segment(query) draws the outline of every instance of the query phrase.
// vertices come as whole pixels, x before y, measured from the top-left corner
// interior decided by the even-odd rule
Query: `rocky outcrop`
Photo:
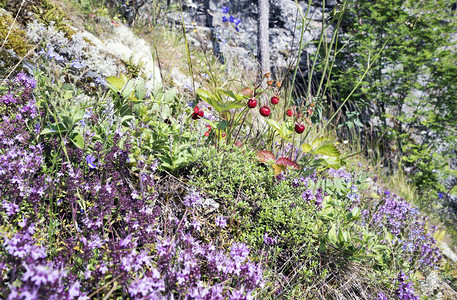
[[[189,41],[192,47],[200,47],[213,52],[222,60],[230,64],[235,63],[239,68],[240,64],[247,70],[257,70],[258,45],[258,12],[257,1],[249,0],[241,0],[236,2],[211,0],[190,0],[183,3],[184,18]],[[305,15],[308,9],[308,1],[301,1],[285,0],[270,1],[270,25],[270,55],[272,70],[278,73],[286,72],[296,57],[301,34],[300,27],[301,12]],[[307,16],[307,24],[303,40],[305,44],[304,52],[312,53],[316,49],[311,42],[319,40],[321,32],[322,18],[335,7],[337,1],[327,1],[326,7],[322,8],[322,1],[318,1],[310,6]],[[181,16],[178,11],[169,15],[168,22],[181,26]],[[307,63],[303,59],[301,68],[305,68]],[[302,58],[307,56],[302,53]]]

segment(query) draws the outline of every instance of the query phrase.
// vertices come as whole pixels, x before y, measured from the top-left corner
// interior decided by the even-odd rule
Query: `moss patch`
[[[22,1],[14,0],[0,0],[0,6],[3,6],[15,16],[16,16],[19,11],[18,20],[24,26],[35,19],[48,26],[52,23],[56,29],[65,33],[68,38],[72,36],[75,32],[69,25],[69,19],[64,11],[60,7],[48,0],[27,0],[21,8]]]
[[[13,26],[10,33],[11,24],[13,24],[13,19],[10,14],[0,8],[0,45],[2,45],[8,35],[4,48],[8,49],[12,49],[20,56],[24,56],[27,52],[29,46],[26,41],[26,33],[17,26]]]

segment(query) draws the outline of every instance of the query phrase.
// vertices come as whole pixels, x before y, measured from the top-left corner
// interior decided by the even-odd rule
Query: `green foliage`
[[[447,161],[433,154],[443,145],[452,145],[456,143],[457,114],[455,112],[457,105],[457,95],[453,78],[457,76],[456,60],[457,52],[453,51],[451,35],[455,30],[457,24],[450,10],[453,2],[445,0],[435,1],[424,0],[418,1],[349,1],[348,12],[343,21],[343,26],[348,33],[343,36],[340,43],[348,43],[338,57],[333,74],[333,91],[343,98],[349,95],[372,61],[375,53],[382,50],[380,57],[370,68],[362,83],[351,96],[351,105],[358,108],[364,115],[377,116],[380,121],[375,128],[377,135],[371,136],[373,130],[359,126],[355,127],[353,111],[347,113],[350,126],[356,133],[371,137],[375,143],[381,137],[378,147],[389,165],[402,158],[405,167],[413,170],[410,175],[421,191],[425,191],[429,189],[442,190],[440,182],[446,174],[436,174],[436,168],[443,167]],[[449,147],[438,155],[445,157],[453,150]],[[423,142],[417,142],[416,135],[421,135]]]
[[[139,144],[133,146],[132,152],[131,163],[134,164],[146,157],[149,164],[155,159],[159,159],[160,167],[169,171],[174,172],[198,158],[198,153],[190,147],[191,133],[184,128],[185,124],[180,124],[175,120],[168,119],[173,112],[179,110],[176,103],[176,92],[174,89],[164,92],[160,86],[152,92],[151,99],[146,99],[147,91],[145,87],[144,81],[141,77],[130,79],[122,73],[121,75],[107,78],[108,85],[115,99],[114,108],[116,113],[121,119],[120,123],[125,126],[132,126],[136,128],[134,135],[138,138]]]
[[[283,276],[287,276],[291,286],[299,283],[303,286],[320,280],[325,281],[327,276],[336,268],[355,262],[359,262],[378,270],[385,275],[390,272],[395,273],[393,266],[395,260],[393,250],[382,244],[382,240],[392,240],[392,234],[375,232],[361,223],[361,206],[351,208],[352,204],[348,195],[354,188],[345,179],[327,179],[323,177],[310,177],[305,185],[294,183],[299,172],[291,170],[288,174],[275,178],[271,169],[256,162],[252,151],[232,147],[224,148],[220,151],[212,147],[204,151],[192,170],[192,183],[208,193],[221,204],[223,210],[228,212],[230,226],[225,233],[233,236],[238,240],[248,243],[252,247],[266,252],[266,260]],[[318,193],[318,189],[326,194],[321,207],[315,205],[313,201],[305,201],[302,197],[303,192]],[[276,245],[265,246],[264,239],[265,234],[271,237],[276,237]],[[331,264],[323,269],[318,266],[328,259],[340,262],[336,265]],[[304,298],[303,291],[290,288],[284,294],[297,293]]]

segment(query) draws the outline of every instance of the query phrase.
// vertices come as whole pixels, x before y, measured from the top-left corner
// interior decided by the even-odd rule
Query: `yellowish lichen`
[[[17,26],[11,27],[13,23],[13,19],[12,16],[2,9],[0,9],[0,45],[4,44],[4,49],[13,49],[18,56],[23,56],[27,53],[29,46],[26,40],[26,33]]]

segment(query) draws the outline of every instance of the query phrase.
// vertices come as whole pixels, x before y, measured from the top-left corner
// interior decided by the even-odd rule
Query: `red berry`
[[[271,111],[269,107],[265,105],[263,106],[259,109],[260,114],[265,117],[268,117],[271,113]]]
[[[279,102],[279,98],[275,96],[274,95],[271,99],[271,103],[274,105],[278,104]]]
[[[222,138],[225,138],[226,136],[226,134],[224,133],[222,133]]]
[[[208,131],[211,131],[212,127],[210,125],[206,125],[206,126],[208,129]]]
[[[208,131],[203,134],[207,137],[208,137],[210,132]]]
[[[194,113],[197,114],[199,113],[199,107],[197,106],[195,107],[194,108]]]
[[[303,133],[305,129],[305,128],[304,124],[300,123],[297,123],[295,126],[295,132],[299,134]]]
[[[247,104],[249,108],[255,108],[257,105],[257,100],[255,98],[251,98],[249,99]]]
[[[198,113],[199,118],[200,117],[203,117],[204,115],[203,109],[202,111],[201,109]]]
[[[292,117],[294,113],[292,109],[290,109],[286,111],[286,115],[289,117]]]

